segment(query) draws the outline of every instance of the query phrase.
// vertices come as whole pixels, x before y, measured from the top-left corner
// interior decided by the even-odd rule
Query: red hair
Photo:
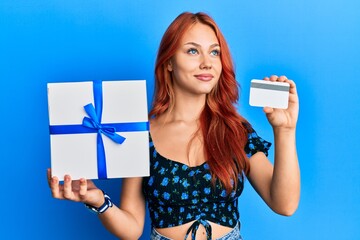
[[[148,116],[155,118],[174,106],[174,93],[172,85],[172,78],[170,73],[167,69],[167,65],[169,61],[175,53],[179,46],[179,42],[186,31],[196,23],[200,23],[210,26],[214,31],[219,43],[221,51],[220,57],[222,65],[222,72],[219,80],[217,84],[207,96],[205,106],[200,116],[200,127],[198,131],[201,131],[204,142],[204,152],[214,180],[218,179],[229,193],[234,187],[232,181],[237,185],[238,181],[238,175],[249,174],[249,164],[244,150],[250,125],[245,119],[238,114],[235,105],[237,103],[239,95],[238,90],[239,86],[235,78],[234,68],[230,52],[225,39],[220,30],[212,18],[204,13],[194,13],[184,12],[177,17],[170,25],[162,38],[158,52],[155,69],[155,88],[153,106]]]

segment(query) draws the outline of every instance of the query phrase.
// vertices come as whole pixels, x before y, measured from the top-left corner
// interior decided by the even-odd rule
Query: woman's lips
[[[202,81],[208,81],[212,80],[213,76],[212,74],[197,74],[199,75],[194,75],[196,78]]]

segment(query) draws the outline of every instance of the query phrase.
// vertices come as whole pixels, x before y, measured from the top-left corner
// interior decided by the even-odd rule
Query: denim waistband
[[[240,224],[238,221],[237,224],[230,232],[219,238],[216,239],[218,240],[242,240],[242,238],[240,234]],[[164,236],[157,232],[155,228],[152,228],[151,234],[150,236],[150,240],[171,240],[171,239]],[[192,240],[196,240],[194,236],[193,236]],[[185,240],[187,237],[188,236],[185,236]]]

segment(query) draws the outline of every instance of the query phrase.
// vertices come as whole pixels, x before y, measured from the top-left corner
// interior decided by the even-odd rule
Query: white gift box
[[[89,179],[100,179],[145,176],[149,176],[149,141],[146,84],[145,80],[134,80],[130,81],[105,81],[83,82],[53,83],[48,83],[48,97],[50,132],[51,160],[52,176],[57,176],[61,181],[66,173],[74,179],[84,178]],[[84,108],[87,104],[90,109],[98,111],[102,109],[102,113],[90,117],[88,112]],[[116,136],[123,143],[115,142],[105,134],[109,132],[109,136]],[[85,117],[87,124],[83,123]],[[101,121],[95,119],[101,117]]]

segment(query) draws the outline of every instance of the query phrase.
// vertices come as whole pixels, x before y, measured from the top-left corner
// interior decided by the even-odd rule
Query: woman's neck
[[[205,105],[206,99],[206,94],[198,95],[175,94],[175,100],[173,108],[167,111],[164,115],[164,120],[167,122],[175,122],[177,121],[190,123],[191,122],[197,122],[199,119],[202,111],[203,111]]]

